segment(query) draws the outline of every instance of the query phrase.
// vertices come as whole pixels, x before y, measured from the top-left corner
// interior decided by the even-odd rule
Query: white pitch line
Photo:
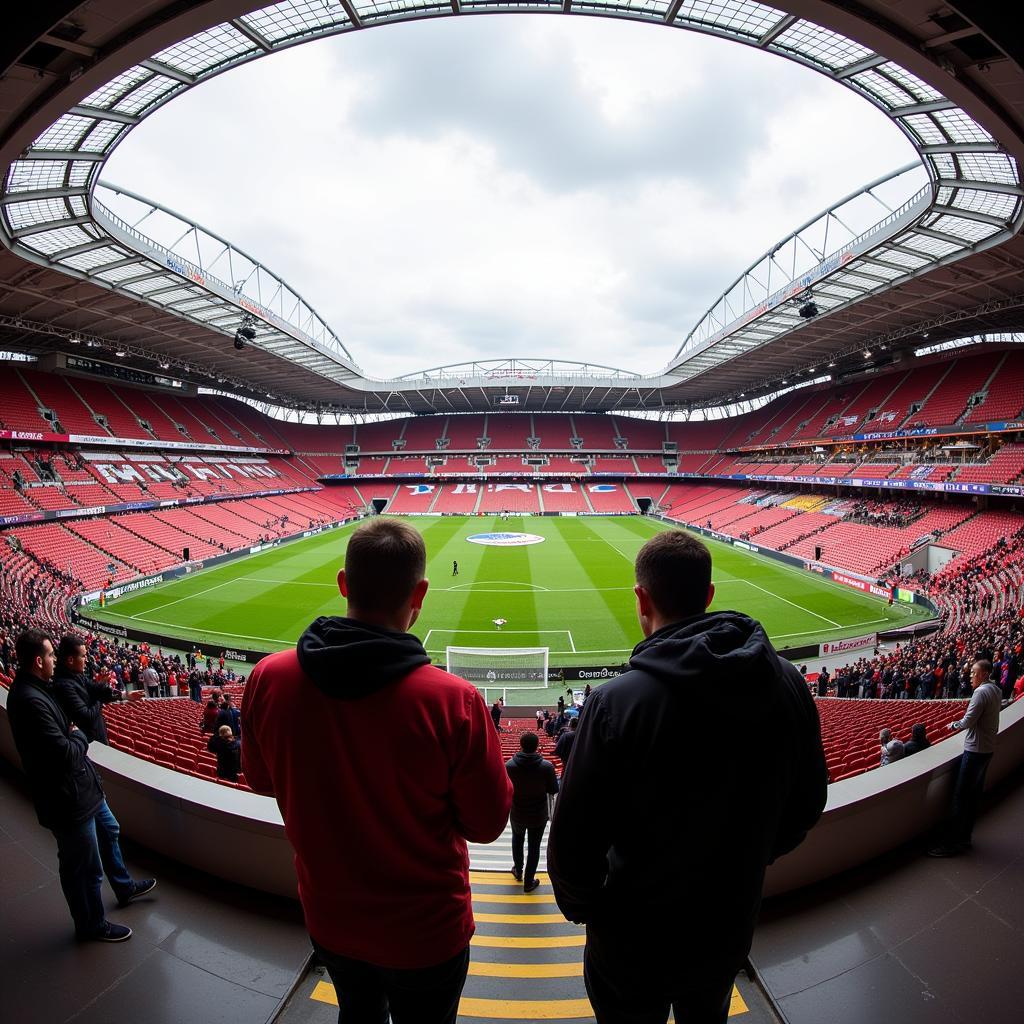
[[[236,577],[224,582],[157,606],[147,609],[147,613],[165,608],[203,595],[230,584],[241,581],[242,577]],[[141,621],[149,621],[138,615],[128,616],[133,619],[137,618]]]
[[[815,617],[827,622],[839,629],[846,628],[839,623],[781,596],[770,591],[749,580],[744,580],[748,585],[777,600],[782,601],[802,611],[809,613]]]

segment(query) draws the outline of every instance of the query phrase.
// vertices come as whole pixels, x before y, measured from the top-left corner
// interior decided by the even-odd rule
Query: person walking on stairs
[[[510,819],[512,832],[513,876],[524,883],[524,892],[530,893],[540,885],[536,876],[542,839],[549,819],[549,801],[558,791],[558,782],[553,764],[538,753],[538,737],[535,731],[524,731],[520,736],[520,751],[506,762],[506,769],[514,787]],[[524,838],[528,843],[524,870]]]

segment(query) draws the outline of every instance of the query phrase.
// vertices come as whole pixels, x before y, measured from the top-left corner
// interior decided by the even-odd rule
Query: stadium
[[[430,658],[505,703],[502,749],[510,757],[538,709],[552,711],[622,673],[638,640],[632,566],[642,545],[663,531],[688,531],[713,551],[716,609],[738,609],[759,619],[779,653],[804,670],[820,716],[830,786],[825,815],[803,845],[768,869],[766,911],[729,1014],[752,1022],[1017,1020],[1024,989],[1013,964],[1022,926],[1014,869],[1022,863],[1024,703],[1009,700],[1024,669],[1024,184],[1024,57],[1007,11],[976,4],[788,2],[778,9],[746,0],[493,4],[290,0],[257,9],[241,0],[88,4],[51,0],[3,17],[0,105],[0,680],[6,964],[1,1003],[12,1020],[333,1021],[338,998],[313,959],[298,908],[292,855],[275,801],[218,776],[181,665],[196,658],[228,692],[238,698],[259,659],[292,646],[314,617],[341,614],[336,573],[353,530],[373,517],[400,517],[424,538],[430,594],[415,630]],[[249,253],[178,210],[104,179],[105,162],[153,112],[230,69],[307,42],[392,23],[503,11],[623,18],[727,39],[798,64],[848,88],[892,122],[918,159],[835,202],[748,263],[653,374],[550,356],[470,360],[376,379],[308,300],[273,270],[274,252]],[[108,961],[54,937],[65,915],[49,837],[36,825],[7,722],[14,636],[33,625],[55,637],[76,630],[132,694],[104,710],[110,745],[90,748],[138,869],[161,876],[162,902],[142,906],[131,958]],[[509,831],[494,844],[469,844],[476,932],[459,1020],[594,1020],[582,979],[583,930],[558,916],[548,885],[535,897],[508,896]],[[974,857],[922,864],[922,841],[943,817],[964,741],[944,727],[963,714],[972,690],[959,664],[983,653],[998,665],[1006,698]],[[907,741],[920,722],[936,742],[907,761],[879,767],[878,730]],[[160,652],[161,696],[151,700],[138,682],[139,652]],[[553,736],[541,735],[541,752],[562,772]]]

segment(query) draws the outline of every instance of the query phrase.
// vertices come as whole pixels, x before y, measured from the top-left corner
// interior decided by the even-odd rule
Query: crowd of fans
[[[1024,620],[1018,607],[1010,607],[997,616],[962,626],[954,631],[942,631],[895,646],[894,650],[862,658],[831,673],[824,671],[817,678],[818,696],[870,699],[952,699],[970,697],[970,672],[972,664],[979,659],[991,661],[993,666],[992,679],[1001,689],[1005,700],[1017,699],[1024,691]]]
[[[908,526],[923,514],[923,509],[920,504],[910,499],[905,498],[896,500],[878,501],[860,501],[846,514],[845,519],[875,526],[901,529]]]

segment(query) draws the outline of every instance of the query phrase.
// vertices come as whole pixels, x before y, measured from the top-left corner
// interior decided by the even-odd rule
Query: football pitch
[[[406,520],[423,534],[427,546],[430,586],[421,617],[413,628],[435,661],[443,663],[447,646],[549,647],[551,666],[621,664],[641,637],[635,616],[632,563],[644,541],[669,525],[641,517],[514,517],[504,522],[494,517],[411,517]],[[204,641],[224,647],[271,651],[289,647],[316,616],[345,614],[335,580],[353,524],[150,588],[89,611],[94,617],[164,635]],[[923,610],[883,601],[718,542],[710,541],[716,597],[711,609],[735,609],[760,619],[777,647],[797,646],[885,629],[924,616]],[[526,533],[542,539],[519,547],[476,543],[468,538],[491,533]],[[459,575],[452,575],[452,562],[458,560]],[[495,618],[507,621],[499,631]]]

